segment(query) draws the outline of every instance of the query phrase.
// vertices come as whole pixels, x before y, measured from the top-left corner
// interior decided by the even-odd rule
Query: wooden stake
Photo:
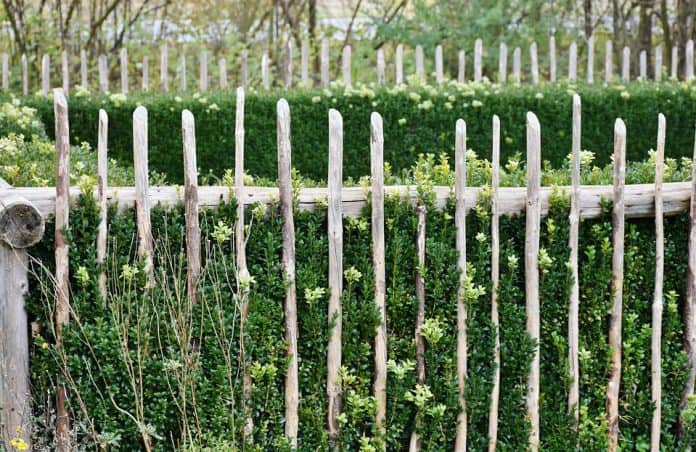
[[[515,82],[519,84],[521,81],[521,49],[518,47],[516,47],[513,52],[513,78]]]
[[[333,326],[330,331],[327,355],[328,428],[330,441],[335,445],[339,428],[338,417],[341,411],[342,388],[340,378],[340,371],[342,359],[342,350],[341,345],[342,331],[343,251],[342,200],[341,195],[342,189],[343,124],[341,114],[332,108],[329,112],[329,158],[328,181],[328,226],[329,270],[328,280],[330,295],[328,307],[328,323]]]
[[[70,310],[69,291],[69,245],[64,232],[69,228],[70,150],[68,108],[67,102],[62,89],[54,89],[54,103],[55,132],[56,146],[56,198],[55,221],[55,260],[56,300],[55,313],[57,346],[62,348],[62,328],[68,323]],[[67,407],[68,390],[64,383],[58,382],[56,388],[56,408],[55,431],[56,451],[65,452],[72,450],[70,427],[70,417]]]
[[[292,53],[293,55],[292,48],[292,44],[289,40],[286,46],[285,61],[285,88],[289,90],[292,86]]]
[[[692,80],[694,77],[694,41],[691,39],[689,39],[686,44],[685,53],[685,70],[684,72],[686,80]]]
[[[24,96],[28,96],[29,92],[28,66],[26,54],[22,54],[21,58],[22,74],[22,87]]]
[[[435,51],[435,62],[436,82],[441,85],[444,81],[443,64],[443,54],[442,45],[437,45]]]
[[[44,96],[48,96],[50,88],[50,58],[48,54],[44,54],[42,58],[42,91]]]
[[[482,79],[482,60],[483,54],[482,41],[479,37],[475,40],[474,53],[474,81],[479,83]]]
[[[120,52],[120,58],[121,80],[121,92],[126,95],[129,91],[128,68],[128,56],[126,48],[122,48]]]
[[[639,56],[639,74],[641,80],[646,80],[647,78],[647,54],[645,50],[641,50]]]
[[[656,82],[660,82],[662,77],[663,61],[662,48],[663,47],[659,45],[655,47],[655,60],[654,75],[654,79]]]
[[[507,80],[507,47],[505,43],[501,43],[499,49],[499,69],[498,67],[499,75],[499,82],[504,84]]]
[[[466,207],[465,198],[466,176],[466,123],[460,118],[456,123],[455,138],[455,192],[456,204],[455,211],[456,245],[458,255],[457,268],[460,273],[460,278],[457,299],[457,369],[459,412],[457,418],[457,425],[455,441],[455,451],[467,451],[467,408],[465,396],[466,382],[468,367],[467,307],[466,302]]]
[[[540,138],[540,126],[535,113],[527,112],[527,196],[525,242],[525,274],[526,324],[527,333],[535,343],[535,350],[528,377],[528,390],[526,403],[527,413],[531,428],[529,440],[530,451],[535,452],[539,449],[540,435],[539,410],[540,380],[540,314],[538,261],[540,228],[540,202],[539,198],[540,180],[541,143]]]
[[[352,85],[351,74],[351,65],[352,53],[350,45],[346,45],[343,49],[342,54],[342,62],[343,82],[345,87],[349,89]]]
[[[489,439],[488,448],[489,452],[495,452],[497,445],[498,420],[500,385],[500,368],[501,364],[500,351],[500,335],[498,289],[499,285],[499,224],[498,199],[500,156],[500,121],[497,115],[493,115],[492,164],[491,168],[492,172],[491,216],[491,279],[492,283],[491,294],[491,320],[495,335],[493,384],[489,414],[489,424],[488,435]]]
[[[143,55],[142,66],[142,83],[141,88],[143,92],[148,92],[149,90],[149,59],[147,55],[145,55],[144,57]]]
[[[684,427],[684,416],[689,397],[693,395],[696,381],[696,137],[695,137],[692,161],[692,172],[690,206],[690,228],[688,246],[688,262],[686,296],[683,315],[684,321],[684,343],[689,373],[681,398],[680,409],[680,413],[678,423],[678,430],[683,433]]]
[[[651,399],[654,406],[651,427],[651,452],[660,452],[661,419],[662,377],[661,356],[663,297],[664,249],[663,204],[662,185],[664,162],[664,155],[666,124],[665,116],[659,113],[658,120],[658,130],[655,173],[655,228],[656,232],[655,265],[655,278],[654,297],[652,309],[651,372],[652,376],[651,385]]]
[[[624,198],[626,130],[622,119],[617,119],[615,124],[614,143],[614,202],[612,216],[613,236],[612,283],[613,305],[610,316],[609,335],[609,347],[611,351],[611,361],[610,374],[606,392],[607,397],[606,408],[608,419],[608,452],[614,452],[618,450],[619,433],[619,397],[621,376],[622,334],[622,306],[624,259]]]
[[[196,148],[195,125],[194,115],[186,108],[182,113],[182,130],[184,177],[184,196],[186,240],[187,280],[187,297],[190,304],[198,304],[198,284],[201,268],[200,234],[198,204],[198,177]]]
[[[200,58],[199,65],[200,63],[199,74],[199,88],[201,92],[206,92],[208,89],[208,64],[207,51],[203,50],[200,54]]]
[[[219,69],[219,80],[220,88],[221,90],[225,90],[228,88],[227,71],[226,59],[224,58],[220,58],[218,63]]]
[[[69,81],[70,76],[69,73],[70,70],[69,65],[69,60],[67,51],[63,51],[61,57],[62,79],[62,85],[65,96],[69,95],[70,82]]]
[[[422,327],[425,321],[425,284],[423,272],[425,268],[426,238],[426,208],[419,199],[419,203],[416,208],[417,220],[417,227],[416,250],[418,266],[416,271],[415,282],[415,291],[418,304],[417,315],[415,329],[416,359],[416,384],[422,386],[426,384],[425,355],[425,341],[422,335]],[[420,437],[417,432],[420,424],[417,419],[410,438],[409,452],[418,452],[421,448],[421,444]]]
[[[608,83],[612,81],[613,75],[613,46],[611,40],[607,40],[605,44],[605,82]]]
[[[570,294],[568,317],[568,350],[570,387],[568,397],[568,411],[574,419],[576,429],[579,422],[579,382],[580,378],[579,359],[579,276],[578,267],[580,207],[581,203],[580,182],[581,123],[581,99],[576,93],[573,97],[572,112],[572,185],[570,195],[570,208],[569,223],[570,227],[569,236],[569,247],[570,251],[569,262],[572,280]]]
[[[415,56],[416,74],[417,78],[420,83],[424,83],[426,78],[424,64],[424,54],[422,46],[417,45],[415,49]]]
[[[630,81],[630,48],[627,46],[623,48],[622,61],[622,81]]]
[[[458,83],[465,83],[466,77],[466,53],[463,49],[458,52],[458,75],[457,77]]]
[[[386,433],[387,375],[387,334],[386,301],[385,256],[384,211],[383,121],[379,113],[373,112],[371,116],[371,134],[370,138],[371,160],[371,220],[372,232],[373,264],[375,283],[375,304],[380,316],[380,325],[376,328],[375,343],[375,376],[373,389],[376,405],[376,426],[383,437]]]
[[[309,67],[310,49],[308,40],[303,40],[301,44],[301,76],[302,84],[304,88],[310,88],[311,84],[309,76]]]
[[[297,449],[298,429],[299,384],[298,369],[298,339],[297,308],[295,278],[295,233],[293,212],[294,200],[292,188],[291,165],[290,110],[286,99],[280,99],[277,106],[278,173],[280,209],[282,220],[282,235],[283,239],[281,264],[284,277],[285,295],[285,338],[287,346],[286,356],[288,360],[285,384],[285,435],[290,441],[293,449]]]
[[[678,73],[678,49],[677,45],[672,47],[671,56],[671,67],[670,74],[671,78],[676,79],[677,79]]]
[[[552,34],[549,39],[549,81],[553,84],[556,80],[556,49],[555,38]]]
[[[263,53],[261,61],[262,83],[265,90],[268,91],[270,88],[269,67],[268,53]]]
[[[186,54],[182,53],[180,57],[180,62],[179,60],[180,68],[180,90],[184,93],[187,89],[187,69]]]
[[[85,90],[89,90],[88,75],[87,60],[87,56],[86,52],[83,48],[80,53],[80,65],[81,81],[81,85]]]
[[[98,141],[97,184],[97,191],[100,221],[99,223],[96,244],[97,263],[103,266],[105,264],[107,249],[108,220],[107,218],[108,210],[106,193],[108,182],[107,176],[108,156],[107,152],[108,146],[108,116],[105,110],[99,109]],[[102,267],[99,276],[99,288],[102,299],[106,305],[107,300],[107,282],[105,269]]]
[[[248,52],[245,48],[241,52],[241,58],[240,79],[240,83],[242,87],[246,90],[248,86]]]
[[[536,42],[532,42],[530,46],[530,55],[531,67],[532,83],[535,85],[539,83],[538,60],[537,50],[537,46]]]
[[[328,89],[330,81],[329,68],[330,51],[329,44],[329,39],[323,39],[321,49],[321,86]]]
[[[404,83],[403,68],[403,44],[398,44],[396,48],[395,61],[395,84],[400,85]]]
[[[385,80],[385,66],[384,53],[382,48],[378,48],[376,53],[377,57],[377,84],[383,84]]]
[[[594,46],[595,48],[594,36],[591,36],[587,41],[587,68],[586,73],[587,71],[586,77],[587,83],[592,84],[594,81]]]
[[[154,286],[153,262],[154,248],[151,228],[148,165],[148,112],[144,107],[138,106],[133,113],[133,142],[136,200],[136,209],[138,244],[138,256],[145,261],[145,270],[149,276],[149,284]]]
[[[167,43],[163,43],[160,50],[160,78],[161,88],[164,92],[168,91],[169,87],[168,70],[169,72],[168,57],[168,48]]]
[[[568,78],[571,83],[577,82],[577,46],[575,41],[570,43],[569,54],[569,61]]]
[[[101,54],[98,58],[98,64],[99,80],[100,92],[106,92],[109,90],[108,75],[108,71],[107,60],[105,55]]]

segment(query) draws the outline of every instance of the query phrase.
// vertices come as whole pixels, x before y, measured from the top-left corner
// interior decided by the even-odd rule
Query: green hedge
[[[245,125],[246,133],[245,164],[248,174],[275,179],[277,172],[276,141],[276,101],[285,96],[290,104],[292,118],[293,164],[302,174],[317,180],[325,179],[327,164],[328,108],[336,108],[342,113],[344,122],[344,175],[354,177],[369,174],[369,115],[374,110],[384,116],[385,158],[397,170],[411,165],[418,153],[453,153],[454,125],[457,118],[465,118],[468,129],[468,145],[484,157],[490,154],[491,116],[496,113],[501,119],[503,160],[525,150],[525,113],[534,111],[542,124],[542,157],[558,167],[571,148],[571,93],[578,92],[583,100],[583,148],[596,152],[598,164],[608,163],[612,152],[614,118],[622,117],[628,126],[628,160],[644,160],[649,149],[655,147],[658,112],[664,113],[667,119],[666,155],[672,157],[691,156],[694,144],[694,122],[696,118],[696,86],[683,83],[634,83],[627,85],[552,85],[528,86],[452,83],[439,88],[428,86],[371,89],[364,87],[347,91],[338,86],[328,90],[253,92],[247,93]],[[183,108],[191,109],[196,117],[198,163],[202,174],[212,173],[218,176],[234,165],[234,91],[192,95],[163,94],[151,95],[74,95],[69,98],[71,137],[74,142],[87,141],[96,147],[98,109],[103,108],[110,114],[109,141],[111,155],[124,162],[132,162],[132,113],[137,104],[147,106],[149,114],[150,168],[166,174],[171,181],[179,182],[183,179],[180,113]],[[38,109],[49,133],[53,133],[53,107],[46,98],[32,97],[24,101]]]

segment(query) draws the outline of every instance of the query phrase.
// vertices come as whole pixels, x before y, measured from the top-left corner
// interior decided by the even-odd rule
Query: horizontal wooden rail
[[[626,218],[654,217],[654,184],[626,185],[625,198]],[[0,188],[0,200],[15,195],[19,195],[33,204],[45,218],[55,212],[55,187],[42,187],[40,188]],[[601,212],[601,199],[613,199],[613,187],[610,185],[580,186],[580,217],[585,218],[597,218]],[[691,193],[691,182],[664,183],[663,189],[664,215],[674,215],[688,209]],[[526,187],[501,187],[499,191],[499,214],[510,215],[523,212],[525,208],[526,194]],[[370,194],[363,187],[352,187],[341,190],[344,216],[359,216]],[[199,203],[201,207],[214,206],[234,198],[234,188],[225,186],[200,186],[199,191]],[[149,189],[151,205],[161,204],[169,207],[183,201],[184,189],[179,186],[156,186]],[[328,192],[326,188],[302,188],[298,194],[299,207],[301,211],[313,211],[319,203],[325,203]],[[244,204],[268,203],[275,202],[279,199],[278,189],[274,187],[246,187],[244,191]],[[119,209],[134,205],[135,195],[135,187],[109,187],[106,192],[107,202],[118,203]],[[385,189],[387,196],[408,195],[414,205],[417,198],[416,186],[387,186]],[[436,207],[443,208],[452,193],[453,188],[437,185],[434,189],[436,196]],[[467,211],[477,203],[482,187],[466,187],[465,191]],[[543,186],[540,191],[541,212],[542,216],[547,214],[549,206],[549,199],[555,188]],[[73,199],[79,195],[80,191],[78,187],[71,187],[70,194]],[[570,187],[555,187],[556,192],[570,194]]]

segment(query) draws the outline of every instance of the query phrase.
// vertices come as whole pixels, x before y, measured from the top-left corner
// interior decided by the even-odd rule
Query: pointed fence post
[[[569,61],[568,74],[568,78],[571,83],[575,83],[577,80],[577,45],[575,41],[570,43],[569,54]]]
[[[120,54],[120,61],[121,83],[121,92],[126,95],[129,91],[128,68],[128,54],[126,48],[122,48]]]
[[[513,80],[517,83],[521,83],[521,51],[520,47],[516,47],[513,52]]]
[[[695,136],[692,158],[692,169],[690,205],[690,220],[688,246],[688,257],[686,297],[683,312],[685,350],[689,372],[682,394],[680,402],[680,410],[678,422],[678,430],[683,433],[685,425],[684,415],[689,399],[693,395],[696,382],[696,138]]]
[[[468,366],[468,350],[466,288],[466,207],[465,199],[466,177],[466,124],[461,118],[456,121],[455,138],[455,198],[456,202],[455,215],[457,262],[457,269],[460,273],[457,300],[457,372],[459,411],[457,418],[457,424],[455,440],[455,451],[467,451],[467,408],[465,395]]]
[[[677,79],[678,75],[678,48],[677,46],[673,46],[671,50],[671,60],[670,77],[674,79]]]
[[[685,69],[684,73],[685,75],[685,79],[689,81],[694,78],[694,41],[691,39],[689,39],[686,44],[685,53]]]
[[[228,88],[227,71],[227,67],[226,60],[224,57],[219,59],[218,65],[219,67],[219,82],[221,90],[225,90]]]
[[[641,80],[647,80],[647,53],[645,50],[641,50],[639,54],[639,75]]]
[[[321,49],[321,56],[320,60],[321,66],[321,87],[328,88],[330,83],[329,62],[330,56],[329,39],[323,39]]]
[[[107,220],[108,211],[106,191],[108,184],[107,174],[108,160],[108,116],[105,110],[100,109],[99,114],[98,140],[97,183],[97,193],[99,209],[99,221],[96,244],[96,251],[97,263],[102,266],[99,276],[99,289],[104,305],[107,305],[107,277],[103,267],[106,262],[108,225]]]
[[[68,108],[67,101],[62,89],[54,89],[54,107],[56,152],[57,156],[56,167],[55,235],[55,303],[56,341],[59,347],[62,343],[62,329],[68,323],[70,315],[69,284],[69,246],[65,231],[69,228],[70,182],[70,150]],[[72,444],[70,430],[70,416],[67,406],[68,400],[68,389],[64,383],[58,382],[56,386],[56,414],[55,421],[56,451],[65,452],[72,450]]]
[[[198,282],[201,270],[201,259],[198,196],[198,175],[196,153],[195,121],[193,114],[185,108],[182,112],[182,133],[184,172],[184,196],[185,218],[186,251],[187,271],[187,296],[189,304],[198,304]]]
[[[168,47],[167,43],[163,43],[160,49],[160,78],[161,90],[165,92],[169,90],[169,82],[168,73],[169,69],[168,54]]]
[[[200,66],[199,71],[199,88],[201,92],[206,92],[208,89],[208,64],[207,51],[203,50],[200,54],[200,58],[199,63]]]
[[[556,69],[557,65],[556,60],[556,49],[555,36],[551,35],[549,39],[549,81],[552,83],[556,82]]]
[[[44,54],[42,58],[42,91],[44,96],[48,96],[50,89],[50,58],[48,54]]]
[[[29,93],[29,87],[28,68],[28,64],[26,54],[22,54],[21,58],[22,74],[22,91],[24,96],[27,96]]]
[[[328,431],[330,443],[335,444],[339,429],[339,422],[338,418],[341,412],[342,387],[340,379],[340,371],[342,360],[342,350],[341,346],[342,330],[343,255],[342,194],[343,127],[342,117],[337,110],[331,109],[329,113],[329,158],[328,181],[328,240],[329,256],[328,280],[330,295],[328,307],[328,322],[333,324],[330,334],[327,351],[327,377],[328,419]]]
[[[416,346],[416,384],[422,386],[426,384],[425,351],[425,340],[422,334],[422,328],[425,321],[425,285],[424,272],[418,269],[415,276],[415,293],[418,304],[414,338]],[[417,224],[416,247],[416,261],[419,269],[424,269],[426,260],[426,207],[419,198],[416,208]],[[420,426],[420,420],[416,419],[410,438],[409,452],[419,452],[421,449],[421,441],[420,436],[417,431]]]
[[[500,367],[501,363],[500,350],[500,334],[498,293],[499,281],[499,256],[500,252],[498,199],[500,156],[500,121],[498,116],[494,114],[493,119],[492,155],[491,169],[492,173],[491,212],[491,321],[495,333],[493,383],[489,411],[488,448],[489,452],[495,452],[497,444],[500,383]]]
[[[474,53],[474,81],[479,82],[482,80],[482,59],[483,55],[482,40],[479,38],[475,40]]]
[[[88,75],[87,56],[86,52],[83,48],[80,53],[80,67],[81,81],[81,85],[85,90],[89,90]]]
[[[499,49],[499,66],[498,70],[499,74],[499,82],[504,84],[507,80],[507,47],[505,43],[501,43]]]
[[[282,223],[282,254],[281,263],[285,285],[285,301],[284,305],[286,354],[288,360],[285,384],[285,435],[290,441],[292,448],[297,449],[299,417],[298,413],[299,399],[297,303],[296,298],[295,273],[295,232],[293,212],[294,202],[291,172],[290,110],[286,99],[280,99],[277,104],[277,129],[279,200]]]
[[[180,68],[179,72],[180,90],[184,93],[187,89],[187,67],[186,54],[182,53],[180,57],[179,64]]]
[[[352,54],[352,50],[350,45],[346,45],[342,51],[342,65],[343,79],[343,83],[346,88],[352,87],[352,82],[351,73],[352,69],[351,66]]]
[[[630,81],[630,48],[627,46],[623,48],[622,59],[622,81]]]
[[[400,85],[404,83],[403,68],[403,44],[398,44],[396,48],[395,59],[395,84]]]
[[[371,219],[373,254],[373,267],[375,284],[374,291],[375,305],[379,314],[380,322],[376,329],[374,346],[375,350],[375,375],[373,389],[376,405],[376,421],[377,429],[382,435],[386,434],[387,376],[387,338],[385,256],[384,210],[383,124],[382,117],[374,111],[371,115],[371,133],[370,138],[371,160]]]
[[[149,59],[147,55],[144,55],[142,62],[142,80],[141,89],[144,93],[149,91]]]
[[[594,36],[590,36],[590,37],[587,41],[587,60],[586,77],[587,83],[592,84],[594,81],[594,51],[595,45]]]
[[[608,452],[614,452],[618,451],[619,431],[619,399],[622,368],[622,307],[624,260],[624,200],[626,129],[622,119],[617,119],[615,124],[614,143],[614,201],[612,215],[613,238],[612,271],[612,287],[613,305],[610,313],[609,328],[609,347],[611,355],[609,379],[606,390],[606,402],[608,433]]]
[[[579,381],[580,377],[579,360],[579,275],[578,266],[579,244],[579,228],[581,197],[580,184],[581,121],[581,99],[577,94],[573,95],[572,112],[572,185],[570,194],[569,237],[568,245],[570,250],[569,263],[572,281],[570,291],[570,297],[568,311],[568,343],[569,375],[570,385],[568,395],[568,411],[574,420],[576,430],[579,422]]]
[[[378,48],[376,53],[377,63],[377,84],[383,84],[385,80],[385,66],[384,53],[382,48]]]
[[[435,51],[435,64],[436,82],[441,85],[444,81],[443,64],[443,50],[441,45],[437,45]]]
[[[311,84],[309,74],[309,62],[310,52],[309,41],[305,39],[301,44],[301,78],[302,84],[304,88],[310,88]]]
[[[530,53],[531,69],[532,83],[535,85],[539,83],[538,59],[537,46],[536,42],[532,42],[530,46]]]
[[[263,53],[261,61],[261,71],[262,83],[264,90],[268,91],[270,88],[269,65],[268,53]]]
[[[69,95],[70,81],[70,76],[69,57],[67,51],[63,51],[61,57],[62,79],[62,85],[65,96]]]
[[[98,62],[99,82],[100,90],[102,93],[109,91],[108,82],[108,71],[107,60],[105,55],[101,54],[98,58]]]
[[[457,76],[458,83],[465,83],[466,79],[466,53],[463,49],[458,52],[458,78]]]
[[[613,46],[611,40],[607,40],[605,44],[605,82],[608,83],[612,81],[613,75]]]
[[[655,229],[656,233],[655,256],[655,274],[654,297],[652,307],[651,369],[651,400],[654,407],[651,425],[651,451],[660,452],[662,397],[662,356],[661,352],[662,332],[663,302],[664,258],[664,240],[662,184],[664,165],[664,153],[666,122],[664,115],[658,114],[658,132],[655,162]]]
[[[418,45],[415,49],[415,56],[416,76],[419,82],[424,83],[426,79],[424,64],[424,52],[422,46]]]
[[[660,82],[662,78],[663,62],[662,46],[657,45],[655,48],[654,79],[656,82]]]
[[[138,247],[138,256],[145,261],[145,270],[148,275],[149,286],[154,285],[153,262],[154,248],[151,227],[148,164],[148,113],[145,107],[138,106],[133,113],[133,142],[136,208]]]

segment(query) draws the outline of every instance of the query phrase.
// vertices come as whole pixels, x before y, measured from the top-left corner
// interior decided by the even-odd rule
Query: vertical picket
[[[671,60],[670,77],[674,79],[678,78],[678,48],[677,46],[673,46],[671,50]]]
[[[187,88],[187,66],[186,55],[183,51],[179,60],[179,73],[180,91],[185,92]]]
[[[663,178],[666,123],[664,115],[658,114],[658,132],[655,165],[655,229],[656,233],[655,264],[655,276],[654,297],[652,309],[651,372],[652,377],[651,384],[651,399],[654,407],[651,426],[651,452],[660,452],[662,397],[662,382],[661,352],[662,330],[663,304],[664,248],[663,206],[662,183]]]
[[[575,41],[570,43],[569,54],[568,78],[571,83],[575,83],[577,80],[577,45]]]
[[[695,136],[692,158],[692,169],[690,207],[690,221],[688,247],[688,262],[686,296],[683,315],[684,327],[684,340],[687,363],[689,374],[683,390],[680,405],[680,411],[678,423],[679,432],[684,430],[684,416],[688,401],[690,396],[694,395],[694,387],[696,383],[696,138]]]
[[[293,50],[291,41],[288,41],[285,47],[285,67],[284,74],[285,88],[288,89],[292,88],[292,82],[293,68],[292,64],[293,56]]]
[[[339,430],[339,417],[341,410],[341,402],[342,388],[340,378],[340,371],[342,359],[341,339],[342,335],[342,323],[343,257],[342,195],[343,126],[342,118],[338,110],[330,109],[329,114],[329,158],[328,181],[328,237],[329,259],[328,281],[330,294],[328,309],[328,322],[333,325],[330,334],[327,351],[327,380],[328,414],[328,428],[330,441],[334,444]]]
[[[225,90],[228,88],[227,69],[226,59],[223,57],[218,60],[219,72],[219,85],[221,90]]]
[[[349,88],[352,86],[351,71],[352,50],[350,45],[346,45],[342,51],[342,63],[343,83],[345,87]]]
[[[505,43],[501,43],[499,49],[499,66],[498,70],[499,74],[499,82],[504,84],[507,80],[507,46]]]
[[[443,50],[441,45],[437,45],[435,51],[435,62],[436,82],[441,85],[444,81],[443,64]]]
[[[594,83],[594,49],[595,45],[594,36],[590,36],[590,37],[587,41],[587,58],[586,77],[587,83]]]
[[[455,136],[455,196],[456,202],[455,211],[456,247],[458,256],[457,263],[457,269],[460,273],[459,286],[457,297],[457,369],[459,412],[457,418],[457,424],[455,442],[455,451],[467,451],[467,408],[465,394],[468,365],[467,307],[466,302],[466,209],[465,197],[466,177],[466,123],[460,118],[456,123]]]
[[[82,49],[80,53],[80,67],[81,81],[81,85],[85,90],[89,89],[88,79],[88,75],[87,56],[85,49]]]
[[[605,44],[605,82],[608,83],[612,81],[613,75],[613,46],[611,40],[607,40]]]
[[[21,58],[22,76],[22,91],[24,96],[27,96],[29,93],[29,89],[28,68],[28,64],[26,54],[22,54]]]
[[[269,62],[268,53],[263,53],[261,61],[261,72],[262,82],[264,90],[268,91],[270,89],[269,66]]]
[[[556,59],[556,49],[555,36],[552,34],[549,39],[549,81],[552,83],[556,82],[556,70],[557,66]]]
[[[537,46],[536,42],[532,42],[530,46],[530,55],[531,69],[532,83],[535,85],[539,83],[538,59]]]
[[[458,75],[457,79],[459,83],[465,83],[466,77],[466,53],[463,49],[458,52]]]
[[[330,55],[329,39],[323,39],[321,49],[321,86],[325,88],[329,87],[330,81],[329,63]]]
[[[292,448],[297,449],[298,428],[299,420],[298,415],[299,397],[297,305],[295,279],[295,233],[293,212],[294,200],[292,188],[291,165],[291,151],[290,130],[291,122],[289,106],[285,99],[280,99],[277,104],[277,132],[279,200],[282,223],[282,255],[281,262],[285,285],[285,302],[284,306],[285,324],[285,339],[287,346],[286,356],[288,360],[285,384],[285,436],[290,440]]]
[[[573,97],[572,110],[572,186],[570,194],[569,235],[569,241],[568,245],[570,250],[569,263],[572,280],[571,284],[568,314],[568,342],[569,376],[568,411],[574,419],[576,429],[579,421],[579,283],[578,261],[579,247],[579,227],[581,199],[580,184],[581,121],[581,99],[576,93]]]
[[[54,89],[54,107],[56,150],[56,193],[55,226],[55,282],[56,286],[55,297],[56,340],[58,344],[62,344],[62,328],[68,323],[70,314],[69,285],[69,246],[65,231],[69,228],[70,182],[70,151],[68,105],[62,89]],[[68,391],[65,383],[58,382],[56,386],[56,414],[55,423],[56,449],[60,452],[67,452],[72,450],[70,430],[70,419],[67,405]]]
[[[70,76],[69,72],[70,70],[69,63],[69,59],[67,51],[63,51],[61,55],[62,82],[62,86],[65,96],[69,95],[70,83]]]
[[[98,59],[99,85],[101,93],[107,92],[109,89],[108,76],[108,72],[107,59],[105,54],[99,54]]]
[[[479,83],[482,79],[482,62],[483,54],[482,41],[479,37],[475,40],[474,51],[474,81]]]
[[[639,54],[639,76],[642,81],[647,80],[647,53],[645,50],[641,50]]]
[[[144,55],[142,62],[142,74],[141,91],[145,92],[149,91],[149,59],[147,55]]]
[[[108,158],[108,116],[105,110],[100,109],[99,114],[98,139],[97,184],[97,191],[100,221],[99,221],[96,245],[97,262],[101,267],[99,278],[99,288],[103,303],[107,304],[107,284],[106,273],[104,268],[107,250],[107,241],[108,227],[107,218],[108,210],[106,192],[108,184],[107,174]]]
[[[50,88],[50,58],[48,54],[44,54],[42,57],[42,91],[44,96],[48,96]]]
[[[404,83],[403,68],[403,44],[398,44],[396,48],[395,57],[395,84],[400,85]]]
[[[513,78],[516,84],[521,82],[521,51],[520,47],[516,47],[513,52]]]
[[[612,215],[613,236],[612,275],[612,285],[613,305],[611,310],[609,328],[609,347],[611,352],[610,371],[606,392],[607,399],[606,403],[608,432],[608,452],[614,452],[618,450],[619,433],[619,398],[622,367],[621,368],[622,346],[622,307],[624,260],[624,198],[626,131],[624,122],[618,118],[615,125],[614,142],[614,201]]]
[[[384,53],[382,48],[378,48],[376,53],[377,63],[376,67],[377,77],[377,84],[383,84],[385,80],[385,66]]]
[[[422,334],[421,330],[425,320],[425,281],[422,269],[425,269],[426,241],[426,207],[420,201],[416,208],[417,222],[416,252],[418,269],[415,276],[415,293],[418,304],[415,331],[416,357],[416,384],[421,386],[426,384],[425,354],[425,340]],[[419,422],[417,419],[410,438],[409,452],[416,452],[420,451],[421,447],[420,437],[417,432],[419,426]]]
[[[424,52],[422,46],[417,45],[415,49],[415,57],[416,75],[417,79],[420,83],[424,83],[426,78],[425,70],[424,65]]]
[[[3,53],[2,58],[2,88],[5,92],[9,90],[9,56],[7,53]]]
[[[525,277],[526,325],[527,332],[533,341],[537,344],[529,372],[526,404],[527,414],[531,428],[529,440],[529,447],[532,452],[538,451],[540,439],[539,406],[540,384],[540,352],[539,348],[540,332],[539,270],[538,263],[540,228],[540,167],[541,155],[540,126],[535,113],[527,112],[527,190],[525,244]]]
[[[500,349],[500,333],[498,296],[499,278],[499,256],[500,252],[499,237],[499,202],[498,198],[500,157],[500,121],[498,115],[493,115],[492,155],[491,170],[492,170],[491,199],[491,296],[491,322],[495,333],[493,384],[489,411],[488,448],[489,452],[495,452],[497,445],[498,422],[500,383],[500,368],[501,364]]]
[[[371,160],[371,217],[373,256],[373,267],[375,283],[374,291],[375,304],[379,313],[380,323],[376,329],[374,346],[375,350],[375,374],[373,392],[376,404],[376,425],[381,434],[386,434],[386,412],[387,396],[386,392],[387,378],[387,335],[385,262],[384,199],[383,124],[382,117],[374,111],[371,116],[371,133],[370,138]]]
[[[187,296],[189,304],[198,304],[198,281],[201,270],[201,255],[200,244],[201,240],[199,222],[198,189],[198,178],[195,129],[195,120],[193,114],[185,108],[182,112],[182,138],[183,148],[184,182],[185,229],[186,239],[187,285]]]
[[[208,61],[207,52],[208,51],[204,50],[200,52],[199,61],[199,88],[201,92],[206,92],[208,89]]]
[[[685,80],[692,80],[694,77],[694,41],[691,39],[689,39],[686,44],[685,53],[685,68],[684,72],[685,76]]]
[[[148,169],[148,112],[144,107],[138,106],[133,113],[133,144],[134,160],[136,209],[138,245],[138,256],[145,261],[145,270],[148,274],[150,286],[154,284],[153,263],[154,246],[151,228]]]
[[[660,82],[662,77],[663,63],[663,53],[662,46],[659,45],[655,47],[655,52],[654,75],[654,79],[656,82]]]
[[[627,45],[623,48],[622,59],[622,81],[630,81],[630,49]]]
[[[161,90],[165,92],[169,90],[168,71],[169,73],[168,52],[168,48],[167,43],[163,43],[160,49],[160,78]]]
[[[121,92],[126,95],[129,91],[128,68],[128,56],[126,48],[122,48],[120,54],[120,62],[121,84]]]
[[[311,84],[309,76],[309,41],[303,40],[301,44],[301,81],[304,88],[309,88]]]

